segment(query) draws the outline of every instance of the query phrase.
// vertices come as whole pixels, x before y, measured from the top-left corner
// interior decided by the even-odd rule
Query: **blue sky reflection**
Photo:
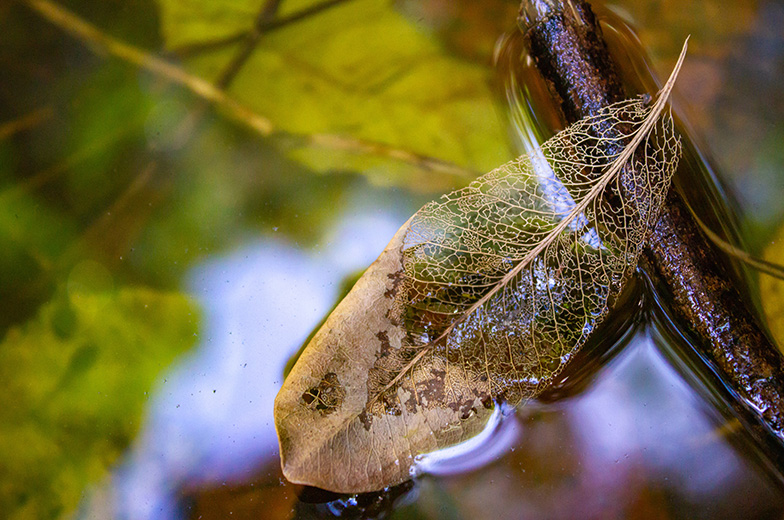
[[[166,376],[155,397],[146,424],[126,462],[116,475],[116,500],[119,516],[140,519],[177,517],[173,496],[181,484],[234,481],[249,477],[262,463],[278,456],[278,448],[273,419],[273,401],[280,387],[284,365],[333,304],[344,276],[371,264],[406,217],[388,212],[349,210],[322,248],[304,250],[273,237],[266,237],[224,257],[210,260],[192,271],[189,284],[191,293],[199,300],[204,314],[199,346]]]

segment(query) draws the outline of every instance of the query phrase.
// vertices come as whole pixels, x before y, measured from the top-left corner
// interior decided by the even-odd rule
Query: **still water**
[[[412,519],[625,518],[688,519],[781,518],[784,511],[781,474],[762,463],[723,399],[721,389],[711,387],[704,374],[695,373],[689,344],[668,332],[668,317],[639,276],[634,291],[640,305],[631,304],[621,339],[613,346],[596,346],[592,362],[566,376],[580,382],[562,398],[529,403],[516,410],[497,410],[483,434],[463,445],[419,458],[415,481],[375,494],[342,496],[292,485],[281,476],[272,411],[273,400],[281,384],[285,365],[339,297],[342,282],[370,264],[415,207],[412,203],[393,205],[380,190],[364,185],[353,192],[350,202],[319,245],[306,248],[276,236],[275,230],[237,250],[192,268],[187,285],[204,310],[204,322],[195,350],[166,375],[150,404],[145,426],[116,471],[85,500],[79,517],[99,516],[106,505],[117,518],[139,519],[198,518],[379,518]],[[542,103],[541,86],[527,86],[527,100],[510,96],[512,126],[522,153],[540,141],[553,117],[534,105]],[[512,35],[498,51],[501,61],[519,50],[519,35]],[[616,40],[629,35],[616,25]],[[513,80],[505,92],[521,92]]]
[[[27,470],[23,497],[6,491],[15,518],[22,518],[56,491],[82,497],[76,512],[58,510],[51,517],[85,519],[270,519],[359,518],[430,519],[780,519],[784,514],[784,488],[780,472],[766,466],[725,402],[726,394],[670,325],[665,302],[657,301],[640,273],[616,324],[584,354],[584,367],[569,372],[562,391],[513,410],[499,410],[481,436],[456,450],[421,457],[415,481],[375,494],[341,496],[288,483],[282,476],[271,408],[287,363],[339,298],[346,283],[375,259],[392,235],[435,190],[399,180],[378,166],[369,175],[352,163],[343,171],[311,171],[261,147],[273,147],[216,116],[191,145],[165,139],[198,102],[159,78],[92,51],[17,2],[0,7],[12,28],[0,36],[3,73],[0,95],[14,116],[28,112],[47,123],[30,137],[0,135],[3,240],[0,329],[14,339],[29,320],[35,327],[40,308],[59,301],[63,279],[75,279],[70,260],[118,286],[190,295],[201,312],[191,349],[156,374],[141,417],[122,417],[123,426],[97,424],[86,401],[121,402],[125,392],[141,399],[135,385],[108,396],[110,372],[78,397],[77,413],[46,423],[48,394],[13,418],[46,441],[27,434],[3,437],[3,453],[21,452],[17,466],[77,468],[73,482]],[[738,3],[690,0],[688,9],[643,0],[615,7],[636,12],[659,59],[669,56],[665,42],[679,42],[691,31],[695,59],[683,75],[684,97],[710,108],[698,113],[697,126],[716,129],[709,140],[727,169],[727,180],[759,245],[781,218],[781,76],[784,72],[781,3],[770,1]],[[35,374],[52,375],[54,390],[62,391],[123,344],[115,338],[63,361],[34,342],[25,358],[41,358],[29,373],[8,383],[12,403],[48,387],[50,381]],[[68,4],[91,22],[145,50],[165,48],[159,20],[167,2],[144,1],[118,18],[115,5],[74,1]],[[395,2],[425,34],[453,52],[465,61],[476,60],[474,34],[436,23],[455,15],[440,2]],[[510,156],[542,138],[534,129],[557,126],[550,117],[524,121],[515,96],[499,120],[509,118]],[[493,41],[500,33],[491,8],[506,6],[513,17],[517,2],[492,2],[479,13],[471,2],[455,2]],[[65,345],[78,327],[66,304],[52,319],[51,345]],[[269,76],[259,64],[246,81],[253,93]],[[109,451],[77,449],[106,441],[88,436],[93,431],[107,432]],[[207,77],[215,53],[200,57],[209,65],[195,71]],[[500,57],[520,41],[512,38],[499,51]],[[618,27],[617,47],[625,47],[623,31]],[[702,160],[700,147],[689,160]],[[57,363],[69,367],[60,378]],[[83,492],[75,483],[92,482]],[[407,75],[395,72],[391,84]],[[708,184],[709,171],[697,183]]]
[[[83,519],[96,515],[104,503],[114,503],[116,517],[145,519],[186,518],[451,518],[778,518],[784,510],[784,498],[776,478],[745,457],[743,432],[705,399],[706,387],[682,370],[681,347],[643,319],[608,363],[589,375],[587,390],[549,404],[530,403],[513,412],[498,413],[477,442],[456,454],[423,457],[415,484],[378,495],[337,496],[288,484],[281,475],[271,406],[280,385],[285,364],[333,304],[343,279],[369,264],[408,215],[398,207],[387,207],[372,190],[359,192],[325,242],[314,250],[301,248],[276,238],[274,233],[221,258],[192,269],[189,285],[205,309],[205,326],[193,353],[167,374],[150,406],[146,425],[119,468],[83,505]],[[651,319],[653,303],[647,302],[643,310]]]

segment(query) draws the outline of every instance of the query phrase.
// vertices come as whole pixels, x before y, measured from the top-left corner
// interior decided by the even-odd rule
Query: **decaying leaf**
[[[657,217],[679,157],[680,144],[665,106],[685,53],[687,47],[654,104],[642,97],[613,105],[597,116],[579,121],[543,144],[540,149],[504,165],[474,181],[471,185],[423,207],[398,231],[388,246],[322,326],[297,362],[276,399],[275,414],[284,474],[289,480],[340,492],[370,492],[408,479],[415,456],[461,442],[478,433],[499,401],[515,404],[535,396],[550,383],[608,313],[635,266],[648,229]]]

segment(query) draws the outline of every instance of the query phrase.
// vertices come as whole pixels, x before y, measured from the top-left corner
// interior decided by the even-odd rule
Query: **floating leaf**
[[[496,169],[468,186],[422,208],[401,228],[377,260],[325,322],[298,360],[277,398],[275,410],[284,473],[289,480],[341,492],[371,491],[406,480],[415,456],[466,440],[481,429],[498,400],[516,404],[544,390],[607,314],[635,266],[649,226],[657,219],[681,150],[668,112],[660,118],[684,55],[653,106],[641,98],[612,105],[596,116],[579,121],[532,152]]]

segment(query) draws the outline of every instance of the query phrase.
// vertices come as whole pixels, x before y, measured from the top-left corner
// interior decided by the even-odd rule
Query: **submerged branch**
[[[121,59],[166,80],[181,86],[218,108],[227,116],[264,137],[292,136],[280,129],[269,119],[230,97],[219,87],[163,59],[106,34],[96,27],[55,3],[48,0],[21,0],[25,4],[51,23],[88,45],[98,53],[105,53]],[[477,172],[446,161],[376,142],[358,139],[347,136],[330,134],[294,135],[295,141],[301,144],[360,154],[370,154],[407,163],[422,169],[468,179],[476,177]]]

